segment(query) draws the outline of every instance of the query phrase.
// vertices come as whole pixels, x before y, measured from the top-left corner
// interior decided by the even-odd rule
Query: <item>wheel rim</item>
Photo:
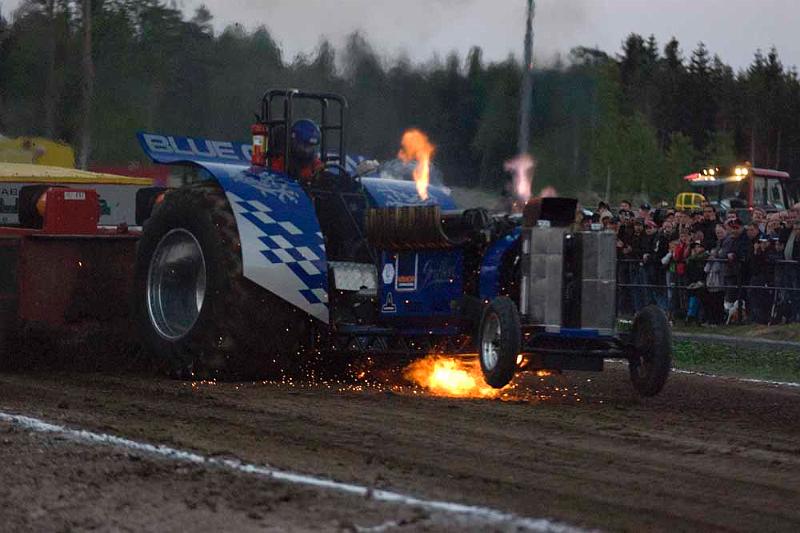
[[[481,352],[480,356],[485,370],[493,370],[496,366],[499,360],[500,344],[502,333],[499,317],[494,313],[490,313],[487,317],[482,331]]]
[[[199,243],[192,233],[185,229],[179,228],[172,230],[162,237],[151,259],[147,282],[147,306],[151,322],[160,336],[172,341],[182,338],[191,330],[200,315],[206,294],[206,263]]]

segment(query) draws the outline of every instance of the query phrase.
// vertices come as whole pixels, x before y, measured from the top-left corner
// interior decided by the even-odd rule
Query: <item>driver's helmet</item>
[[[308,164],[314,161],[319,155],[319,148],[321,140],[321,130],[311,119],[299,119],[293,125],[291,131],[291,151],[292,157],[296,163],[304,164]]]

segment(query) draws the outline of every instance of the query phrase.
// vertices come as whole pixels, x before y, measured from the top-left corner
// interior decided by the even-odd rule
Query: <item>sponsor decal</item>
[[[147,151],[156,155],[170,155],[195,158],[220,160],[232,162],[250,161],[252,152],[252,146],[247,144],[224,141],[217,141],[211,140],[143,133],[141,137]]]
[[[399,291],[413,291],[417,289],[418,255],[415,253],[398,253],[396,259],[395,267],[396,271],[395,285],[395,289]]]
[[[397,313],[397,308],[393,300],[393,296],[391,292],[388,292],[386,298],[386,300],[382,307],[382,313]]]
[[[395,273],[395,269],[393,263],[386,263],[383,269],[382,276],[384,284],[390,285],[394,281]]]

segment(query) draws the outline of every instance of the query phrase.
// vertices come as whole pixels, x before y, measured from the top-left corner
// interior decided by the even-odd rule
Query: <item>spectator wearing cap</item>
[[[649,203],[645,202],[640,205],[638,216],[644,220],[649,220],[651,217],[652,208]]]

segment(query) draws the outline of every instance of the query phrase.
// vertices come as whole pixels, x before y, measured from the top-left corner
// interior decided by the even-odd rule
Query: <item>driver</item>
[[[293,124],[290,135],[291,141],[290,159],[291,159],[290,173],[302,181],[308,182],[325,166],[320,158],[320,151],[321,132],[319,127],[310,119],[300,119]]]

